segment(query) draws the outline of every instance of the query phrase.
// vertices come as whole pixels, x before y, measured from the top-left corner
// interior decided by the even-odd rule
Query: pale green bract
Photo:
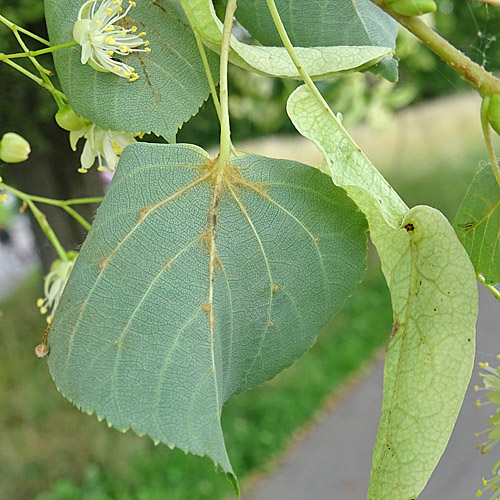
[[[127,131],[131,133],[153,132],[164,137],[170,142],[174,142],[178,129],[197,112],[208,96],[210,91],[202,61],[192,32],[177,0],[137,0],[136,5],[120,23],[127,28],[137,27],[137,33],[146,32],[151,53],[139,52],[119,56],[124,64],[116,67],[133,67],[138,77],[129,77],[136,81],[130,82],[125,78],[118,78],[111,72],[100,72],[81,62],[82,47],[78,46],[55,52],[54,59],[57,72],[62,87],[76,113],[90,120],[104,130]],[[81,0],[45,0],[46,18],[50,41],[53,45],[72,41],[73,31],[80,9],[85,2]],[[218,79],[218,58],[208,50],[208,57],[214,79]]]
[[[500,248],[499,244],[500,232],[500,189],[490,164],[480,168],[476,174],[460,206],[453,224],[459,238],[466,249],[477,272],[483,274],[486,284],[494,285],[500,283]]]
[[[309,75],[315,79],[322,79],[353,71],[359,71],[375,64],[384,57],[392,54],[392,49],[387,47],[366,46],[295,47],[295,49]],[[271,47],[244,44],[232,36],[229,59],[232,63],[252,71],[276,77],[300,79],[300,75],[284,47]],[[221,42],[223,25],[216,14],[211,0],[180,0],[192,26],[197,29],[207,45],[215,51],[219,51]]]
[[[388,47],[395,51],[397,32],[397,23],[370,0],[314,0],[276,0],[276,5],[290,40],[295,47],[365,46]],[[268,46],[281,46],[282,43],[269,11],[266,0],[245,0],[238,3],[236,18],[261,44]],[[391,57],[386,57],[378,64],[377,69],[380,74],[391,81],[398,81],[397,62]]]
[[[121,158],[119,167],[82,248],[58,306],[49,337],[49,368],[60,392],[82,410],[104,419],[120,430],[131,428],[137,433],[199,455],[209,455],[227,474],[234,475],[225,447],[220,420],[223,405],[231,395],[269,380],[309,349],[316,337],[363,277],[366,251],[366,221],[353,202],[322,173],[299,163],[250,155],[239,157],[219,175],[213,168],[214,162],[202,149],[191,145],[141,144],[127,146]]]
[[[388,346],[384,372],[384,391],[380,424],[374,451],[368,500],[408,500],[417,498],[427,482],[447,444],[460,409],[473,367],[476,319],[478,310],[475,274],[469,259],[450,225],[441,213],[429,207],[420,206],[409,210],[355,144],[335,116],[324,108],[306,86],[301,86],[291,96],[288,103],[288,112],[298,131],[316,144],[326,159],[321,169],[330,174],[335,184],[344,188],[365,214],[368,220],[371,238],[377,248],[392,298],[394,321],[392,337]]]

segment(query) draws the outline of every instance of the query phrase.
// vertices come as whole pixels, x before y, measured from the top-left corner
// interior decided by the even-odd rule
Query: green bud
[[[9,132],[4,134],[0,141],[0,160],[9,163],[18,163],[27,160],[31,149],[29,143],[24,138],[17,134],[12,132]]]
[[[490,99],[490,101],[487,113],[487,117],[490,124],[495,131],[500,135],[500,94],[494,94]]]
[[[398,13],[402,15],[409,16],[416,16],[428,13],[435,12],[437,9],[437,7],[434,0],[394,0],[388,2],[393,10]]]
[[[58,125],[62,128],[68,131],[77,131],[82,129],[90,124],[91,122],[83,117],[79,117],[74,111],[72,107],[68,103],[56,113],[55,118]]]

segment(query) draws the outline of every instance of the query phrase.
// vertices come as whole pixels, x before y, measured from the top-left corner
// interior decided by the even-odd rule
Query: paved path
[[[364,376],[303,440],[291,449],[271,476],[262,480],[249,491],[243,491],[242,499],[249,500],[361,500],[366,498],[371,464],[371,455],[376,433],[381,404],[383,367],[382,355]],[[488,455],[481,456],[475,449],[477,441],[472,434],[485,428],[489,412],[487,408],[477,409],[474,403],[478,396],[471,387],[481,382],[476,369],[455,429],[447,449],[419,500],[472,500],[481,484],[481,476],[488,476],[493,464],[500,456],[500,446]],[[489,360],[492,365],[496,361],[491,354],[500,352],[500,303],[481,286],[480,293],[480,313],[478,322],[476,355],[477,361]]]

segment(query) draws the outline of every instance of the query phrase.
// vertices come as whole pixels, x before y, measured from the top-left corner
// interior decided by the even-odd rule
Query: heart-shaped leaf
[[[366,221],[352,201],[321,172],[294,162],[249,155],[234,159],[233,164],[220,172],[202,149],[188,145],[136,144],[125,149],[116,174],[81,251],[57,309],[50,336],[49,368],[60,392],[85,412],[94,413],[119,429],[131,428],[137,433],[196,454],[207,455],[232,475],[220,424],[222,406],[230,396],[268,380],[295,361],[313,344],[317,335],[352,292],[364,273],[366,245]]]
[[[163,136],[170,142],[174,142],[177,131],[199,108],[209,95],[209,88],[194,36],[177,0],[139,0],[122,22],[123,26],[137,26],[139,31],[145,31],[152,51],[148,54],[140,53],[125,56],[126,62],[134,67],[140,77],[135,83],[111,73],[103,73],[81,63],[81,46],[54,52],[55,67],[63,89],[75,111],[105,129],[126,130],[133,133],[152,132]],[[58,44],[71,41],[73,28],[84,0],[45,0],[46,19],[51,43]],[[218,78],[218,59],[213,53],[208,53],[209,61],[214,78]]]

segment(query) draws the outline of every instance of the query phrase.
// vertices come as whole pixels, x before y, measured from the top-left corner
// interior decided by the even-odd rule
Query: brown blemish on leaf
[[[207,303],[205,303],[201,308],[201,310],[208,313],[211,312],[211,304]]]
[[[268,327],[273,327],[274,326],[274,322],[273,321],[269,321],[268,323]]]
[[[138,221],[139,223],[148,215],[155,205],[156,204],[150,204],[140,210],[139,215]]]
[[[405,228],[407,232],[411,232],[414,231],[415,227],[412,223],[409,223],[404,226],[404,228]]]
[[[272,286],[272,293],[276,293],[278,291],[279,287],[275,282]]]
[[[400,323],[396,320],[393,324],[393,326],[390,335],[390,339],[392,339],[399,329],[400,325]]]
[[[98,266],[99,264],[99,273],[102,273],[104,269],[107,265],[109,261],[112,254],[111,254],[106,257],[100,260]]]

